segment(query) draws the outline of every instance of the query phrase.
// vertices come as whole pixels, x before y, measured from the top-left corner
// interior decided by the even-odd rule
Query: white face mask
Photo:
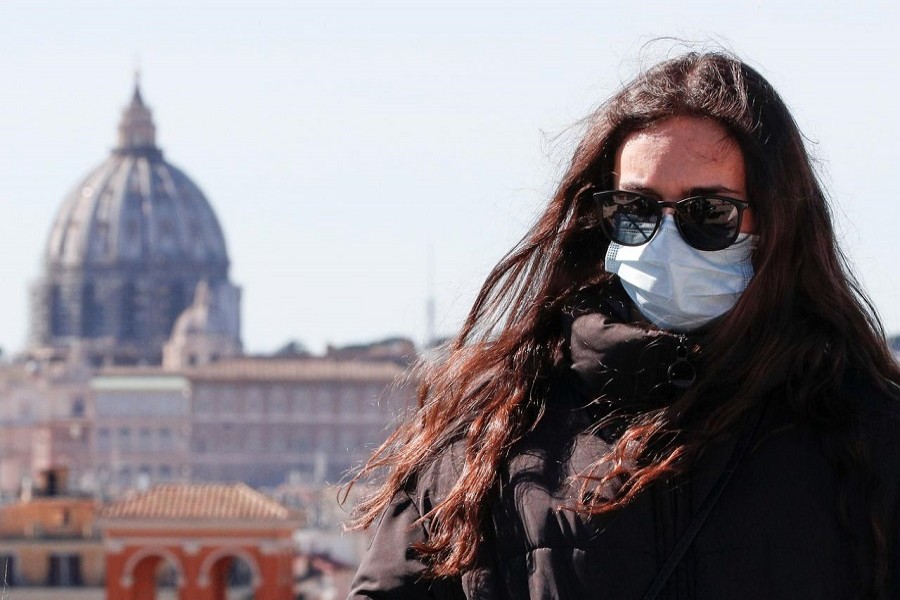
[[[662,329],[679,332],[691,331],[703,326],[732,309],[752,277],[751,251],[756,241],[756,235],[740,234],[734,244],[725,249],[717,251],[700,251],[687,244],[678,231],[672,215],[665,214],[653,238],[648,243],[638,246],[621,246],[614,242],[610,244],[606,257],[606,270],[619,276],[625,290],[645,318]]]

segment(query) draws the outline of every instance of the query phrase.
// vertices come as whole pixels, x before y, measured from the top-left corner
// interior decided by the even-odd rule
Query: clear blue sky
[[[169,160],[183,169],[204,189],[224,227],[232,260],[232,280],[244,288],[244,342],[250,351],[269,351],[294,338],[314,348],[396,335],[424,336],[429,246],[433,248],[439,329],[456,329],[488,270],[525,231],[554,187],[572,146],[575,124],[639,68],[667,55],[674,43],[647,41],[666,36],[725,45],[759,68],[785,96],[808,140],[833,198],[842,243],[891,332],[900,333],[900,278],[895,227],[900,221],[894,150],[900,134],[897,106],[900,8],[884,3],[793,2],[785,9],[773,3],[697,2],[610,2],[533,4],[425,3],[134,1],[29,2],[8,0],[0,4],[0,226],[0,346],[9,351],[22,349],[26,331],[28,283],[38,276],[45,237],[62,198],[113,146],[121,109],[130,97],[134,67],[141,65],[144,98],[154,111],[159,143]]]

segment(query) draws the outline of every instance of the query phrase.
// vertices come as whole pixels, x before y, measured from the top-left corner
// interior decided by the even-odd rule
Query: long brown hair
[[[828,205],[797,126],[779,95],[756,70],[723,53],[690,53],[661,63],[640,75],[598,108],[554,196],[527,235],[489,274],[462,329],[442,359],[423,368],[418,390],[419,407],[373,455],[356,478],[386,469],[386,477],[375,493],[357,506],[350,528],[366,527],[454,441],[464,440],[464,463],[456,482],[427,516],[432,524],[430,538],[417,548],[427,560],[433,577],[457,575],[473,565],[483,536],[488,499],[498,485],[498,469],[512,445],[534,426],[547,402],[552,370],[563,360],[565,340],[560,315],[567,302],[579,291],[613,281],[602,265],[609,242],[593,223],[589,190],[610,187],[615,153],[626,135],[674,114],[713,119],[724,126],[740,147],[746,164],[748,197],[752,199],[759,240],[753,255],[755,275],[735,308],[714,327],[704,342],[702,378],[672,405],[648,413],[629,427],[605,462],[619,466],[604,477],[586,478],[600,487],[612,476],[626,483],[614,497],[575,502],[574,510],[595,514],[623,506],[659,478],[679,471],[709,438],[726,433],[762,397],[778,387],[787,389],[791,412],[822,429],[847,420],[853,409],[840,386],[850,369],[887,391],[891,382],[900,382],[900,370],[889,353],[878,317],[849,270],[835,237]],[[836,453],[836,462],[850,471],[862,452],[846,439]],[[671,436],[671,432],[703,432],[703,436]],[[872,535],[880,543],[877,522]],[[668,436],[660,452],[660,435]],[[875,578],[884,579],[883,564]]]

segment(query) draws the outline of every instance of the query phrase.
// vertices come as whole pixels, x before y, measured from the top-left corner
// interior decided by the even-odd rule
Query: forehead
[[[628,183],[653,188],[663,186],[669,189],[680,186],[689,189],[700,187],[722,186],[743,189],[745,185],[745,174],[743,156],[739,146],[724,127],[712,119],[678,116],[658,121],[643,129],[631,133],[625,137],[616,154],[614,172],[617,185]]]

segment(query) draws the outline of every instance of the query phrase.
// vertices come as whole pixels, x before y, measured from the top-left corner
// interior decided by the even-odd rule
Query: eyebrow
[[[741,192],[727,187],[723,185],[712,185],[708,186],[699,186],[690,188],[683,197],[686,198],[700,195],[725,193],[737,195],[741,195]],[[626,182],[619,185],[619,189],[636,192],[653,197],[659,197],[662,195],[652,188],[637,184],[631,184]]]

